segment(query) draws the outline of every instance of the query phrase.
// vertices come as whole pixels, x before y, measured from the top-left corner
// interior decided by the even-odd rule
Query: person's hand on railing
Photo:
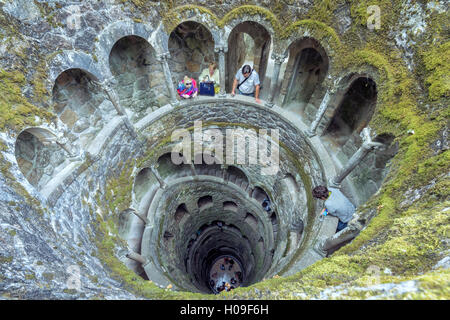
[[[255,98],[255,101],[260,104],[261,102],[262,101],[258,98]]]

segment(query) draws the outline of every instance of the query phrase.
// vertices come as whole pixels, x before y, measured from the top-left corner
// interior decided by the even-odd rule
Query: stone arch
[[[213,199],[211,195],[206,195],[199,198],[197,203],[198,205],[199,210],[202,211],[207,209],[213,206]]]
[[[223,36],[222,33],[223,31],[219,28],[218,23],[218,19],[212,12],[205,8],[200,6],[192,5],[185,5],[174,8],[167,15],[167,17],[172,17],[176,15],[177,25],[170,24],[167,20],[162,22],[165,24],[165,32],[169,35],[173,32],[178,25],[188,21],[195,22],[203,25],[211,34],[213,38],[216,45],[220,43]]]
[[[231,91],[232,86],[236,72],[241,69],[242,66],[245,62],[245,49],[244,34],[248,35],[252,38],[254,43],[253,60],[251,66],[259,74],[261,85],[264,80],[269,58],[270,47],[272,39],[272,35],[266,28],[266,27],[258,22],[250,21],[244,21],[234,26],[228,36],[228,50],[226,58],[227,60],[226,85],[227,85],[226,90]]]
[[[283,44],[279,46],[279,50],[284,51],[283,55],[287,56],[293,43],[305,38],[313,38],[324,51],[329,61],[329,69],[328,74],[332,74],[335,67],[334,61],[340,50],[341,44],[339,37],[334,30],[334,29],[321,22],[313,20],[300,20],[291,25],[285,32],[289,36],[284,40],[282,42]]]
[[[71,132],[70,139],[74,141],[78,139],[80,146],[87,146],[94,136],[103,126],[105,122],[111,119],[114,115],[114,108],[106,96],[103,90],[97,84],[98,78],[90,72],[83,69],[75,68],[64,70],[55,80],[52,92],[54,111]]]
[[[205,175],[222,176],[222,169],[221,165],[216,157],[212,155],[204,153],[198,153],[194,155],[193,160],[196,173],[196,174]]]
[[[103,69],[93,60],[92,56],[87,54],[83,52],[75,51],[65,51],[53,58],[49,65],[49,81],[51,82],[52,86],[60,75],[66,71],[72,69],[79,69],[83,70],[92,77],[95,81],[102,81],[107,78]],[[49,91],[51,93],[51,87]]]
[[[238,205],[233,201],[224,201],[223,204],[223,210],[227,210],[230,211],[237,213],[238,211]]]
[[[188,210],[186,206],[186,204],[182,203],[177,208],[174,214],[174,219],[177,224],[181,221],[186,214],[189,214]]]
[[[259,24],[263,26],[269,33],[272,39],[277,34],[280,29],[280,25],[278,20],[273,13],[266,9],[258,6],[250,5],[246,5],[244,6],[238,7],[232,10],[225,15],[221,21],[221,25],[223,25],[225,32],[224,36],[228,43],[229,38],[230,34],[235,27],[239,24],[246,21],[250,22],[254,22]]]
[[[33,185],[36,189],[40,190],[58,173],[54,170],[65,161],[67,157],[67,153],[57,141],[57,135],[46,128],[29,128],[22,131],[17,137],[15,144],[15,157],[20,170],[31,185]]]
[[[185,163],[177,164],[173,163],[171,156],[171,151],[160,156],[157,161],[156,168],[158,172],[162,179],[164,179],[170,176],[177,177],[182,176],[186,176],[191,174],[190,169],[190,165]]]
[[[248,212],[247,212],[243,222],[249,224],[252,229],[256,232],[258,232],[258,221],[256,217],[252,214]]]
[[[241,186],[244,185],[249,185],[249,180],[246,173],[238,167],[230,165],[227,169],[227,179],[232,182]]]
[[[110,71],[117,82],[116,91],[119,97],[121,106],[128,110],[132,121],[137,121],[160,106],[167,104],[169,100],[169,96],[165,86],[165,82],[164,73],[161,64],[157,61],[156,52],[152,46],[146,39],[139,36],[132,35],[128,35],[117,40],[111,48],[108,63]]]
[[[289,47],[289,59],[287,63],[284,79],[281,90],[281,94],[283,98],[283,104],[289,106],[293,111],[298,112],[303,116],[308,113],[315,114],[316,108],[314,105],[318,105],[321,101],[314,101],[313,96],[317,95],[321,97],[324,93],[324,88],[323,83],[328,72],[329,64],[329,59],[326,51],[316,39],[308,37],[304,37],[293,42]],[[313,107],[307,108],[308,105]]]
[[[363,128],[367,126],[375,110],[377,98],[377,87],[376,83],[371,77],[358,74],[354,74],[346,78],[348,85],[344,85],[339,95],[336,100],[337,107],[334,109],[333,116],[327,125],[323,134],[329,136],[338,144],[343,145],[353,133],[360,133]]]
[[[108,77],[111,76],[109,68],[109,59],[112,48],[120,39],[129,36],[136,36],[144,39],[148,41],[158,54],[165,52],[164,47],[164,34],[158,29],[148,23],[144,24],[135,22],[132,20],[120,20],[109,25],[101,32],[95,44],[95,50],[94,52],[100,64],[104,65],[108,73]]]
[[[218,57],[214,50],[217,39],[214,39],[213,35],[209,29],[202,23],[196,21],[188,20],[177,25],[169,35],[168,45],[168,49],[170,56],[168,60],[169,67],[175,84],[182,80],[186,74],[197,81],[202,71],[207,68],[210,62],[216,62],[218,65]]]
[[[261,203],[267,198],[270,200],[270,199],[267,193],[263,188],[256,186],[253,190],[251,194],[251,197],[257,200],[257,201]]]
[[[139,204],[142,199],[143,199],[145,195],[152,187],[153,186],[159,186],[159,184],[156,178],[153,173],[152,173],[150,168],[146,167],[147,168],[143,168],[139,171],[134,179],[134,188],[133,186],[134,197]]]

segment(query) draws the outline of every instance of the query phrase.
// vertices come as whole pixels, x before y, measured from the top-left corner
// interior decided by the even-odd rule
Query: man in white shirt
[[[255,97],[255,101],[258,103],[262,103],[259,97],[260,83],[259,76],[256,71],[252,70],[249,65],[244,65],[241,70],[237,71],[233,84],[231,95],[234,96],[235,94],[235,90],[238,89],[238,93],[242,95],[251,96]]]

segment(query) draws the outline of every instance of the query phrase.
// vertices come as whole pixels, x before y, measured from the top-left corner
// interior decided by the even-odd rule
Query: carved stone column
[[[361,133],[361,137],[363,138],[363,144],[349,160],[346,164],[334,178],[330,182],[330,187],[340,188],[341,182],[345,179],[347,175],[351,173],[353,170],[370,152],[374,150],[383,148],[384,144],[377,142],[373,142],[370,136],[370,128],[364,128]]]
[[[31,133],[44,145],[55,144],[62,148],[67,154],[70,160],[73,161],[80,159],[80,155],[75,154],[72,149],[67,138],[63,137],[62,134],[58,134],[54,132],[31,128],[27,131]],[[48,134],[43,133],[48,131]]]
[[[226,96],[225,87],[225,81],[226,83],[225,76],[225,54],[228,50],[227,46],[222,45],[222,46],[215,47],[215,52],[219,54],[219,68],[220,86],[219,98],[223,98]]]
[[[80,156],[75,154],[72,150],[72,149],[69,145],[68,140],[65,138],[60,138],[55,141],[55,143],[68,153],[69,157],[72,161],[77,160],[81,157]]]
[[[156,168],[152,165],[150,168],[152,173],[153,173],[158,182],[159,182],[161,189],[165,189],[167,185],[166,184],[159,174],[159,173]]]
[[[166,85],[169,92],[171,105],[172,104],[178,104],[178,102],[176,94],[176,89],[173,84],[171,73],[168,63],[168,59],[170,56],[169,52],[168,52],[157,55],[157,60],[161,63],[166,82]]]
[[[133,138],[137,138],[137,134],[134,127],[128,117],[125,111],[120,104],[120,101],[114,87],[117,81],[114,77],[110,77],[112,78],[107,79],[100,83],[94,82],[101,87],[100,88],[104,91],[116,110],[118,115],[124,116],[124,121],[125,125],[129,131]]]
[[[316,113],[315,118],[311,124],[310,128],[306,131],[306,134],[310,137],[312,137],[316,135],[316,130],[321,120],[327,109],[330,98],[334,93],[333,91],[329,90],[328,89],[323,99],[317,112]]]
[[[189,164],[191,173],[193,176],[197,176],[196,170],[194,165],[191,161]]]
[[[136,210],[137,209],[131,208],[130,209],[129,207],[128,212],[133,214],[137,216],[139,218],[145,223],[143,224],[147,224],[149,222],[147,218]]]
[[[276,54],[272,54],[271,58],[274,59],[274,65],[271,82],[270,92],[265,105],[269,107],[272,107],[274,103],[273,102],[275,94],[276,87],[278,82],[278,79],[282,63],[283,63],[286,57],[285,55]]]
[[[336,233],[332,236],[324,240],[322,244],[321,245],[321,249],[325,251],[327,251],[340,245],[343,243],[356,237],[363,227],[360,223],[351,221],[353,222],[349,222],[348,226],[342,230]]]
[[[129,251],[126,255],[126,257],[137,262],[141,263],[143,265],[147,264],[148,262],[146,258],[139,254],[135,252],[131,251]]]
[[[118,96],[113,87],[116,83],[116,82],[115,78],[111,77],[111,78],[105,80],[101,83],[100,84],[102,90],[107,94],[108,98],[111,102],[119,115],[124,115],[126,114],[124,110],[120,104]]]

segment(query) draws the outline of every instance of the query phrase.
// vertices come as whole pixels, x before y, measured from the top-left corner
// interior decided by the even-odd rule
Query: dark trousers
[[[238,89],[239,94],[247,96],[250,96],[254,97],[255,96],[255,92],[249,93],[244,93],[242,92]]]
[[[344,223],[340,220],[339,219],[338,225],[336,231],[337,232],[341,231],[342,230],[347,227],[347,224],[349,223]]]

